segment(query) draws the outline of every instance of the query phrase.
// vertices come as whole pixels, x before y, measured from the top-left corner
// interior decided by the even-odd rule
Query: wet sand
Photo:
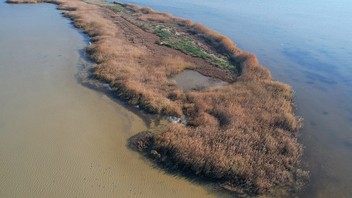
[[[47,4],[31,5],[8,5],[1,1],[0,12],[0,113],[0,197],[161,197],[213,197],[206,188],[177,176],[169,175],[153,166],[150,162],[143,159],[141,155],[127,148],[127,139],[138,132],[147,128],[142,119],[103,94],[82,86],[77,80],[76,76],[80,59],[80,51],[86,46],[87,42],[82,35],[70,25],[69,20],[61,17],[59,11],[55,11],[55,6]]]

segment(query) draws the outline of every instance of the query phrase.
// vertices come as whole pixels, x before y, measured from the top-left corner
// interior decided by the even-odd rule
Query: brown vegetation
[[[261,66],[254,55],[243,51],[236,47],[230,39],[199,24],[194,24],[188,20],[180,19],[145,8],[131,5],[123,5],[132,12],[117,13],[105,7],[88,4],[78,0],[8,0],[9,3],[25,3],[48,2],[58,4],[66,16],[71,18],[76,26],[83,29],[91,38],[92,43],[87,49],[88,54],[97,64],[94,73],[95,77],[109,83],[118,96],[133,105],[138,105],[149,112],[165,115],[185,115],[188,120],[188,125],[169,124],[160,131],[143,133],[131,139],[136,148],[155,158],[157,162],[163,165],[190,173],[211,178],[227,186],[227,188],[241,193],[254,195],[267,192],[271,189],[284,186],[297,187],[301,178],[307,174],[298,167],[303,148],[297,141],[297,133],[300,127],[300,121],[294,114],[292,90],[288,85],[273,81],[268,70]],[[205,46],[205,50],[226,55],[237,65],[241,75],[232,77],[237,81],[221,88],[185,93],[168,79],[187,68],[203,71],[210,76],[221,78],[229,75],[229,71],[224,71],[203,60],[157,44],[158,37],[148,32],[148,27],[160,23],[172,23],[177,30]]]

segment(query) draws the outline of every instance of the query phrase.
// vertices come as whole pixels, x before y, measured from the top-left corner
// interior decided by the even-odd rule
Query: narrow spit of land
[[[269,71],[259,64],[255,56],[240,49],[228,38],[192,21],[177,18],[165,13],[156,12],[148,8],[128,4],[110,3],[98,0],[8,0],[7,3],[56,3],[65,16],[71,18],[75,26],[84,30],[89,36],[92,43],[86,50],[89,57],[97,64],[92,73],[93,77],[107,83],[120,99],[138,107],[149,113],[172,118],[170,122],[156,126],[131,138],[130,145],[152,159],[162,167],[209,179],[237,195],[257,195],[266,194],[274,196],[278,193],[291,193],[302,185],[302,179],[306,178],[307,172],[300,169],[300,160],[302,153],[302,147],[297,141],[297,133],[301,125],[300,119],[294,115],[293,92],[288,85],[272,80]],[[184,92],[171,78],[187,69],[191,69],[209,77],[227,82],[225,86]]]

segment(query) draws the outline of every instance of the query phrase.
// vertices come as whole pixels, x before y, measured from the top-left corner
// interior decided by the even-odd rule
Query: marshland
[[[139,169],[138,173],[149,174],[148,165],[155,176],[144,182],[147,186],[154,182],[162,182],[157,179],[162,172],[167,184],[180,183],[177,187],[173,185],[160,191],[149,190],[142,192],[138,186],[133,184],[135,190],[130,190],[130,196],[136,197],[153,192],[163,197],[177,188],[191,185],[187,179],[195,181],[190,188],[197,188],[191,195],[203,197],[207,191],[209,197],[224,192],[221,196],[268,196],[272,197],[295,196],[308,179],[308,171],[302,169],[301,158],[304,149],[297,139],[302,123],[302,119],[295,114],[294,95],[290,85],[274,81],[269,71],[260,64],[255,55],[241,50],[228,38],[200,24],[165,13],[155,11],[149,8],[129,4],[111,3],[96,0],[78,1],[55,0],[51,1],[8,0],[8,3],[55,3],[64,15],[72,20],[73,25],[89,37],[89,45],[80,51],[83,58],[90,58],[87,62],[82,62],[78,72],[86,71],[88,75],[78,78],[79,83],[98,89],[107,88],[102,93],[112,97],[107,99],[125,105],[133,112],[151,120],[144,125],[135,123],[137,116],[120,106],[119,119],[135,117],[127,122],[127,128],[121,128],[113,134],[130,131],[117,141],[119,148],[112,146],[110,152],[125,160],[136,160],[135,156],[140,156],[138,165],[129,169]],[[221,82],[216,86],[199,86],[186,89],[177,81],[178,77],[190,72],[207,82]],[[119,185],[110,185],[109,194],[103,196],[111,196],[119,191],[128,192],[122,179]],[[104,175],[111,171],[117,174],[124,172],[118,165],[100,171]],[[107,193],[103,189],[107,186],[102,182],[98,186],[100,190],[95,189],[94,193]],[[185,187],[177,196],[191,196]],[[138,177],[135,172],[127,177],[132,181]],[[41,193],[45,192],[50,193],[50,187],[33,193]],[[94,132],[103,135],[106,129],[102,129]],[[108,183],[116,179],[114,175],[110,175]],[[79,189],[93,197],[84,187]],[[177,175],[175,181],[170,180],[172,174]],[[112,121],[116,116],[108,115]],[[97,176],[96,181],[105,177]],[[121,121],[121,125],[126,125],[126,121]],[[78,54],[72,59],[77,61]],[[53,186],[57,186],[53,178]],[[201,184],[208,187],[202,189]],[[110,127],[109,123],[102,126]]]

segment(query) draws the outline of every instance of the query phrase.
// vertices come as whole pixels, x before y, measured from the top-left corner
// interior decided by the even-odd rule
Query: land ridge
[[[183,118],[182,123],[168,123],[141,133],[131,138],[132,146],[163,166],[212,179],[238,196],[254,196],[264,194],[276,195],[273,189],[285,189],[285,193],[299,188],[308,173],[300,169],[300,160],[303,150],[296,137],[301,126],[300,118],[294,115],[293,92],[289,85],[273,81],[269,71],[260,64],[254,55],[240,49],[228,38],[192,21],[178,18],[168,14],[157,12],[148,8],[128,4],[110,3],[98,0],[8,0],[7,3],[56,3],[65,16],[71,18],[75,26],[81,29],[90,36],[92,44],[87,47],[87,54],[97,65],[94,69],[94,77],[108,84],[118,97],[132,105],[137,105],[148,113]],[[207,76],[225,81],[230,84],[219,88],[197,90],[186,93],[175,84],[170,78],[190,68]]]

